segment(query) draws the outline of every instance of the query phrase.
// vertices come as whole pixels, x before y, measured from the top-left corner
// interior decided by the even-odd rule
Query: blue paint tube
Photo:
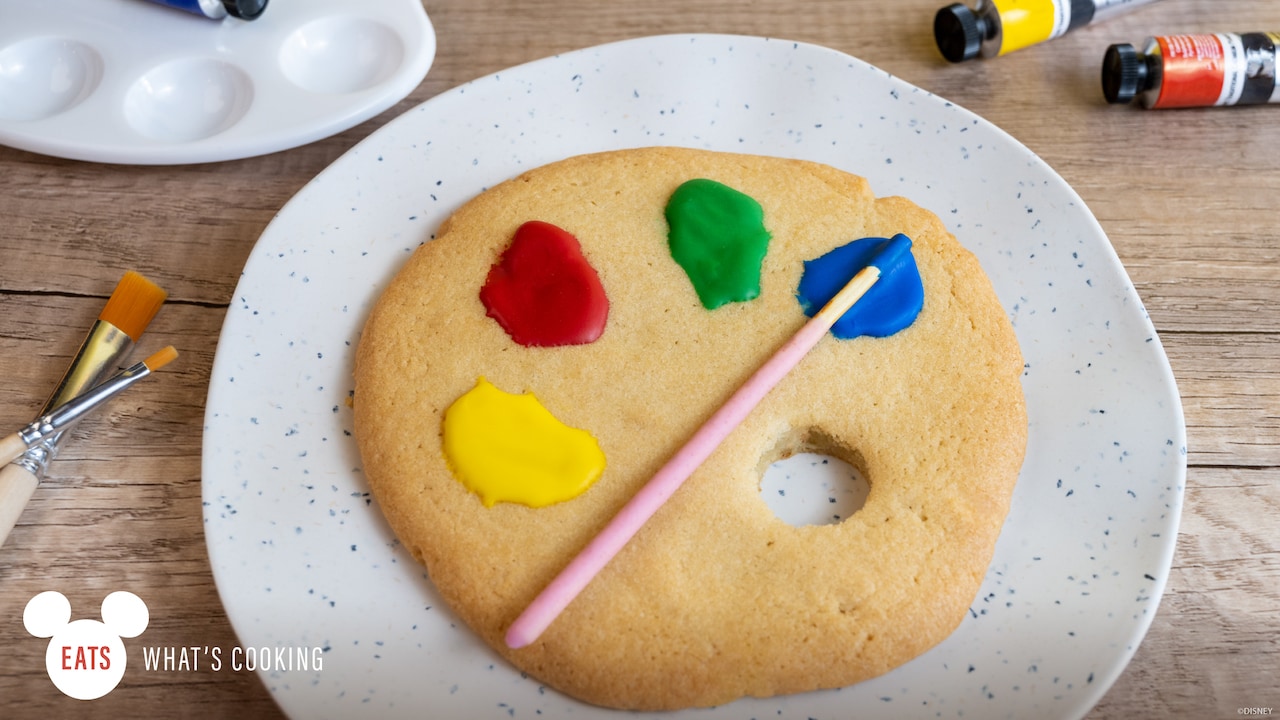
[[[156,3],[183,10],[212,19],[221,19],[230,16],[245,20],[253,20],[260,16],[268,4],[268,0],[150,0]]]

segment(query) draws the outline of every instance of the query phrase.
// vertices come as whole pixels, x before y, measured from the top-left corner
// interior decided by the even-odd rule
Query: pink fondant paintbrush
[[[509,648],[518,649],[535,641],[542,633],[683,483],[715,450],[767,394],[817,343],[836,321],[883,276],[891,273],[901,265],[910,252],[911,241],[905,235],[897,235],[879,249],[866,266],[860,271],[721,406],[567,566],[556,576],[511,625],[504,639]]]

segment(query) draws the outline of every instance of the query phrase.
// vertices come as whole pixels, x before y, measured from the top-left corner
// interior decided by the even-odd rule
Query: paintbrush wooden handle
[[[9,464],[0,470],[0,547],[4,543],[32,495],[38,483],[37,478],[29,471],[19,465]]]
[[[8,463],[20,457],[29,448],[20,434],[15,433],[0,441],[0,463]]]

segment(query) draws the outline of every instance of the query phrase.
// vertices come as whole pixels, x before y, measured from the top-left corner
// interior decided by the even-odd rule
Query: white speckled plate
[[[577,704],[513,670],[456,623],[419,567],[397,543],[367,491],[351,429],[352,354],[366,312],[399,266],[454,208],[481,190],[526,169],[574,154],[625,147],[670,144],[819,160],[868,176],[877,194],[904,194],[936,212],[984,264],[1015,325],[1028,364],[1024,380],[1031,421],[1028,455],[992,566],[962,626],[939,647],[885,676],[841,690],[737,703],[663,718],[1081,717],[1121,673],[1147,629],[1165,586],[1179,520],[1185,469],[1185,432],[1177,390],[1160,343],[1107,237],[1073,190],[1028,149],[979,117],[842,53],[804,44],[748,37],[700,35],[646,38],[574,52],[487,76],[442,95],[396,119],[332,165],[288,204],[263,234],[244,271],[222,332],[208,396],[203,479],[207,538],[215,577],[233,625],[247,647],[325,647],[322,669],[262,672],[262,678],[282,707],[294,717],[605,717],[615,713]]]
[[[216,21],[142,0],[59,0],[55,2],[0,1],[0,143],[44,154],[89,161],[142,164],[170,164],[220,161],[263,154],[312,142],[353,126],[385,110],[413,90],[427,73],[435,55],[435,34],[419,0],[354,3],[343,0],[272,0],[259,19]]]

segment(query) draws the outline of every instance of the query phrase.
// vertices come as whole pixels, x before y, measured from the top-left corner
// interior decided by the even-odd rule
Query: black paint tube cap
[[[940,9],[935,16],[934,25],[934,34],[939,50],[948,61],[956,63],[976,58],[980,51],[983,34],[982,20],[963,4],[956,3]]]
[[[1140,57],[1132,44],[1112,44],[1105,53],[1102,67],[1101,78],[1104,96],[1109,104],[1128,104],[1139,94],[1148,88],[1148,68],[1144,58]]]
[[[238,18],[245,20],[252,20],[261,15],[266,8],[269,0],[221,0],[229,15]]]

